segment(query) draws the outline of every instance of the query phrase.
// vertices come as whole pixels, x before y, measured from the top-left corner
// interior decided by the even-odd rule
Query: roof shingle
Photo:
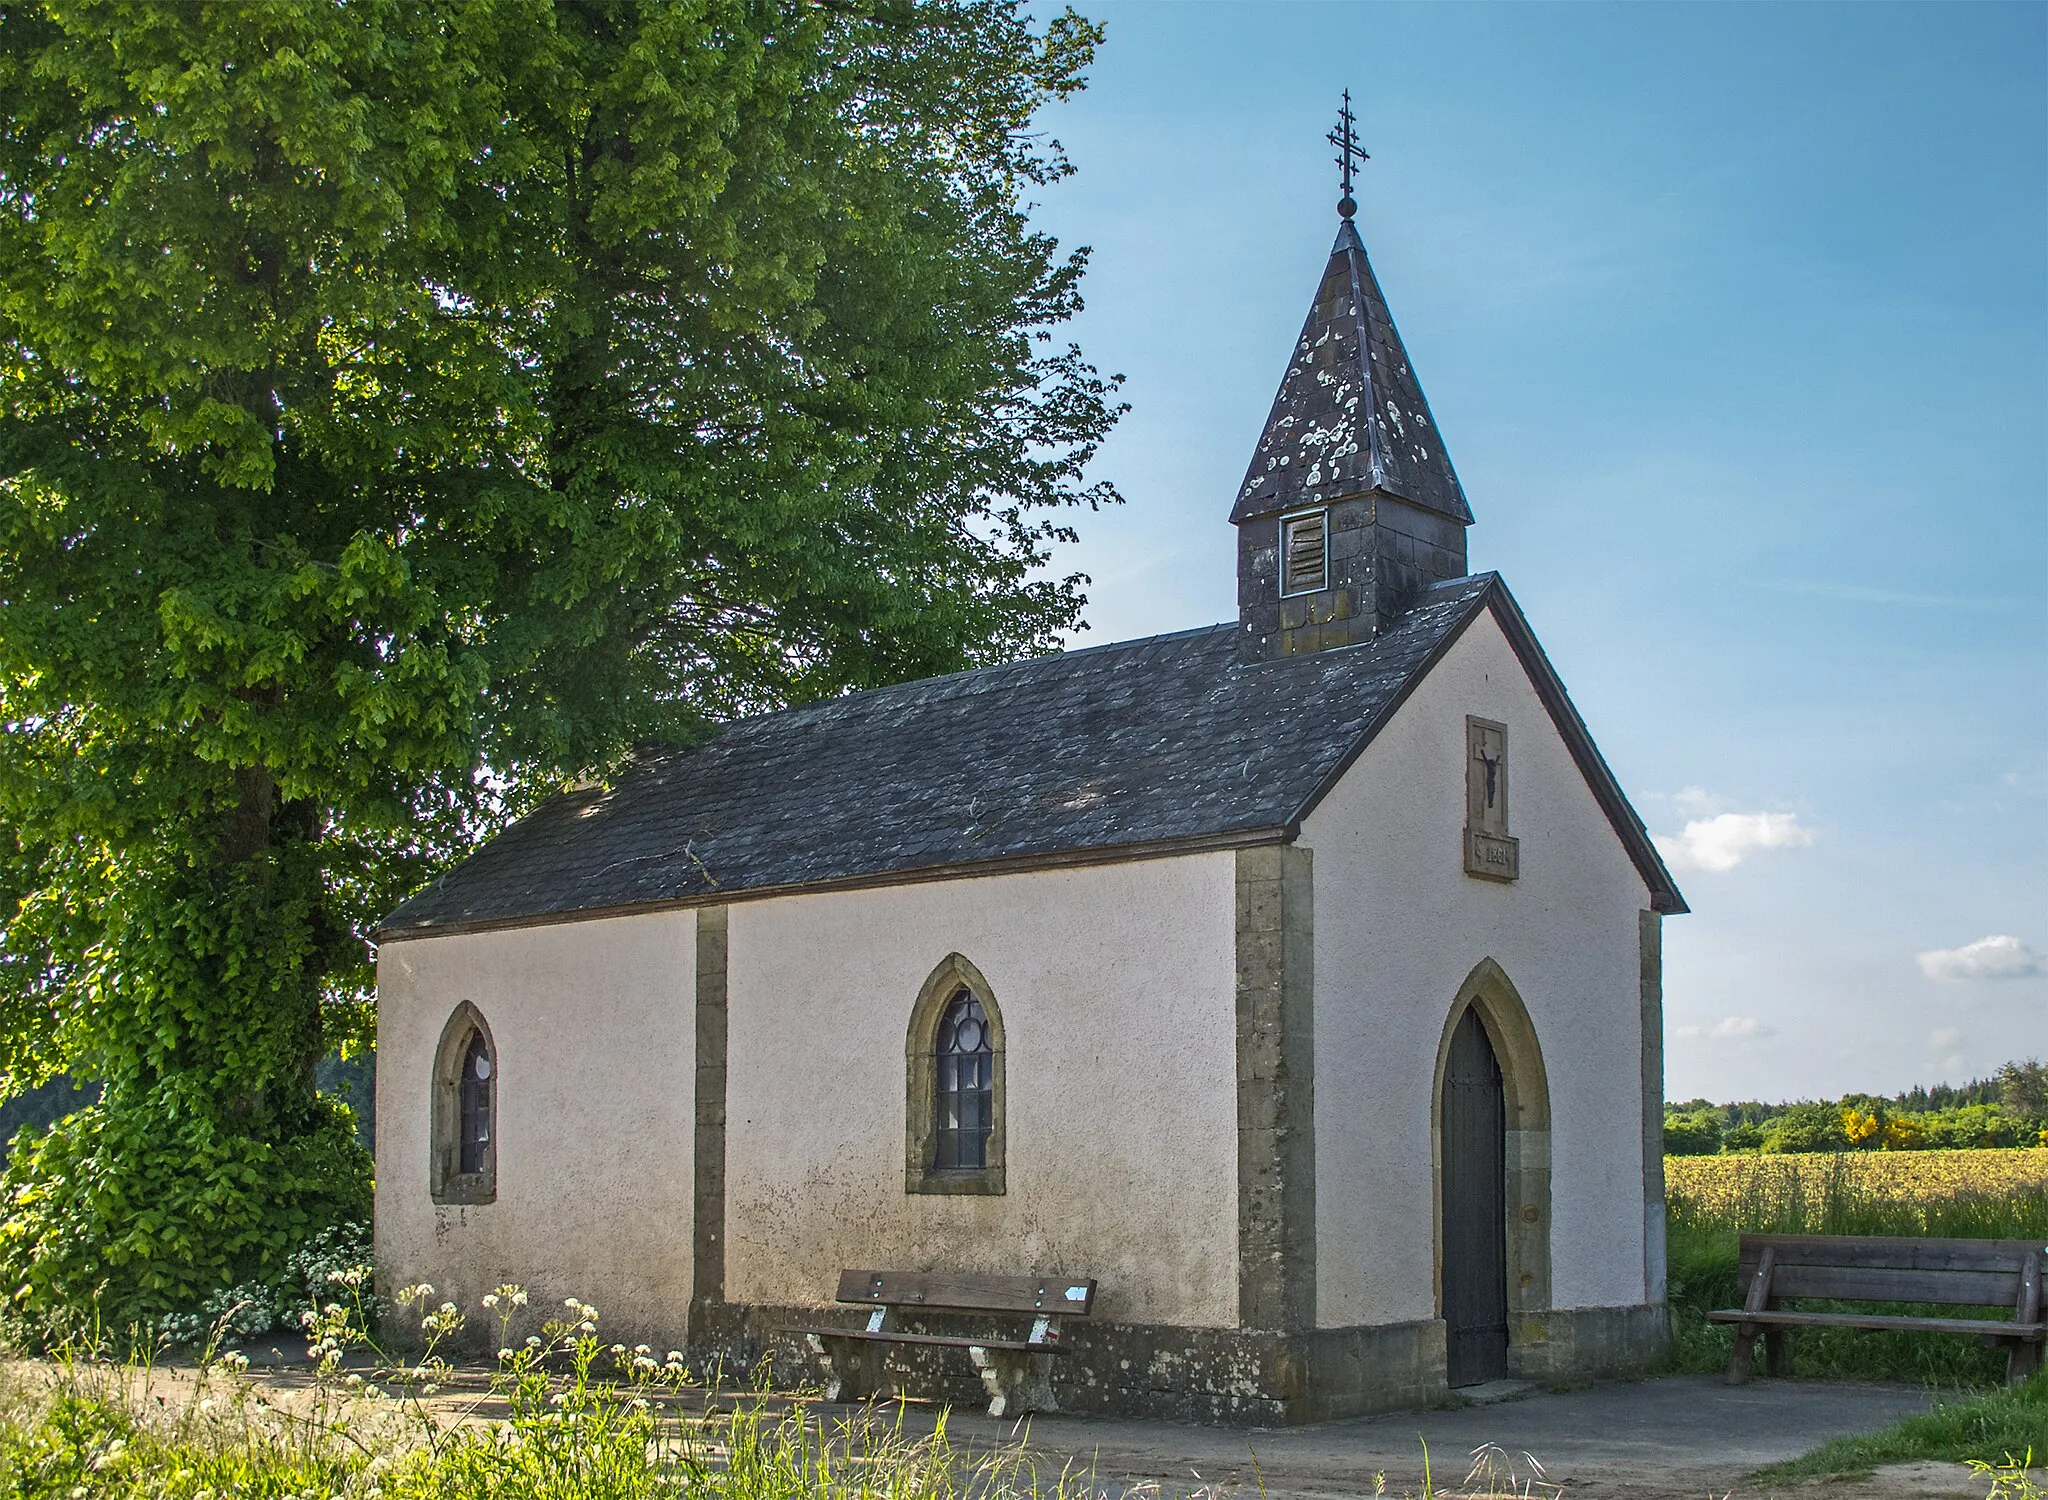
[[[853,694],[735,723],[700,747],[638,756],[610,787],[571,793],[544,805],[397,908],[385,922],[385,936],[670,903],[1003,860],[1288,830],[1498,585],[1492,574],[1438,583],[1374,643],[1262,662],[1241,660],[1233,624],[1075,651]]]

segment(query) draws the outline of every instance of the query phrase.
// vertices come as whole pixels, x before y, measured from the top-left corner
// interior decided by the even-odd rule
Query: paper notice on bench
[[[1074,1302],[1087,1301],[1088,1291],[1085,1286],[1069,1286],[1064,1293],[1065,1299]]]

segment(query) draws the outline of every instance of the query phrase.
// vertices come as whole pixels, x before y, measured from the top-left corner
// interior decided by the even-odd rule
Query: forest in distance
[[[1665,1104],[1665,1147],[1667,1155],[1686,1156],[1753,1153],[1783,1154],[1877,1150],[1962,1149],[2048,1146],[2048,1066],[2031,1058],[2006,1062],[1991,1077],[1956,1086],[1917,1087],[1894,1095],[1848,1094],[1839,1099],[1767,1103],[1752,1100],[1721,1104],[1703,1098]]]

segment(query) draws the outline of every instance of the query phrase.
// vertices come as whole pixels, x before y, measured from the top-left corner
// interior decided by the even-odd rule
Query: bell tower
[[[1355,227],[1351,169],[1366,156],[1357,146],[1347,90],[1338,128],[1330,133],[1343,175],[1339,234],[1230,516],[1237,532],[1241,650],[1255,660],[1371,641],[1428,584],[1468,572],[1465,530],[1473,518]]]

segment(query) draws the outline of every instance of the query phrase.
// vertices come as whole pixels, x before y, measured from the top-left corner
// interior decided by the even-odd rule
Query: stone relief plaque
[[[1519,843],[1508,831],[1508,797],[1507,726],[1467,715],[1467,817],[1464,841],[1464,869],[1469,875],[1512,882],[1519,876]]]

